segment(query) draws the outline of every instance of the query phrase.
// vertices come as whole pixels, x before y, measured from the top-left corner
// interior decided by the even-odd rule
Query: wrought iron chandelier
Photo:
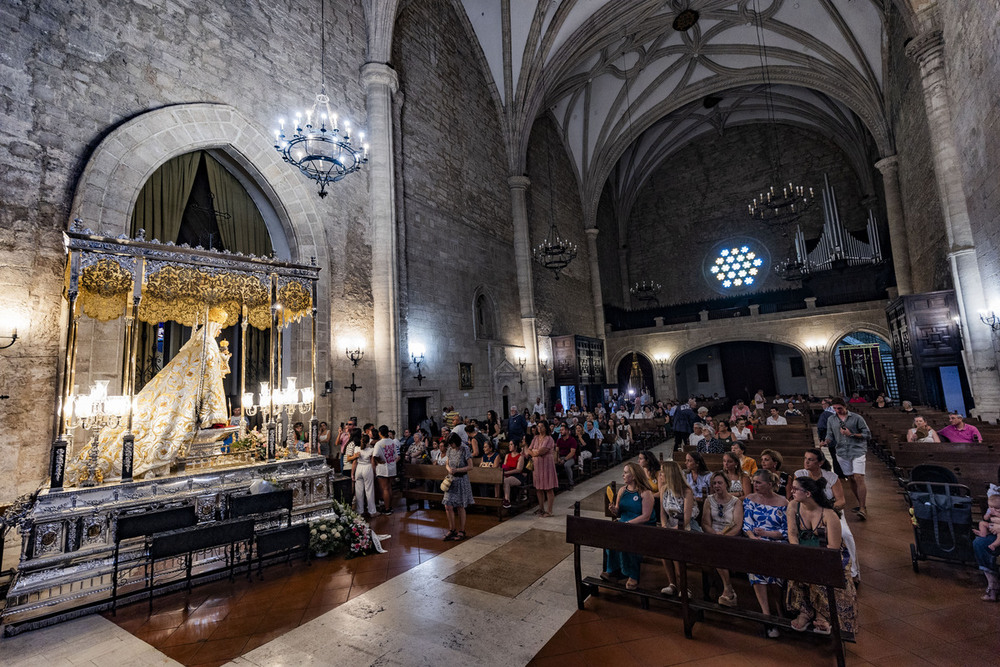
[[[653,281],[644,281],[635,283],[630,289],[630,293],[638,300],[644,302],[656,302],[658,305],[658,295],[662,290],[662,285]]]
[[[569,241],[560,237],[556,227],[553,206],[554,187],[551,175],[551,154],[547,150],[547,180],[549,188],[549,212],[550,226],[547,236],[533,251],[534,258],[544,268],[552,271],[556,280],[559,280],[559,272],[570,264],[577,255],[577,246]]]
[[[815,203],[813,188],[800,185],[788,181],[786,186],[781,176],[780,149],[776,134],[776,124],[773,99],[773,90],[770,76],[764,35],[763,18],[760,12],[758,0],[754,0],[755,28],[756,28],[764,86],[764,98],[771,138],[767,143],[769,160],[773,179],[780,185],[770,187],[753,198],[748,205],[748,214],[755,220],[774,223],[789,223],[798,218]]]
[[[284,161],[295,166],[307,177],[319,183],[319,197],[325,198],[327,184],[336,182],[357,171],[368,161],[368,145],[364,141],[364,132],[359,133],[357,146],[352,143],[351,126],[349,119],[340,119],[332,110],[325,86],[325,53],[326,49],[325,30],[325,0],[321,0],[321,90],[311,108],[303,112],[296,112],[290,128],[291,136],[286,136],[285,118],[278,119],[279,128],[275,130],[275,149],[281,154]]]

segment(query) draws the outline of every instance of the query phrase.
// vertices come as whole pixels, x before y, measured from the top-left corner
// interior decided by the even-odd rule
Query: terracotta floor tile
[[[172,646],[183,645],[208,640],[209,638],[218,627],[218,622],[206,622],[200,623],[184,624],[175,629],[168,637],[160,642],[158,646]]]
[[[242,616],[230,619],[228,618],[218,624],[217,628],[208,639],[212,641],[217,640],[252,635],[260,625],[261,621],[260,616]]]
[[[340,588],[323,589],[315,592],[309,602],[307,608],[319,605],[325,606],[342,604],[348,600],[351,586],[347,586]]]
[[[203,643],[200,648],[189,660],[195,663],[202,663],[222,661],[229,661],[241,655],[244,647],[249,639],[249,635],[224,639],[210,640]]]
[[[193,643],[173,646],[156,647],[163,653],[174,660],[183,664],[191,664],[191,659],[201,647],[202,642],[197,642]]]
[[[380,584],[387,580],[387,573],[385,569],[381,569],[377,570],[373,570],[357,573],[354,577],[354,584],[359,585]]]

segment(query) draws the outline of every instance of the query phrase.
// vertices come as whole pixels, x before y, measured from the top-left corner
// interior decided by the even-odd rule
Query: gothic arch
[[[314,256],[322,267],[327,265],[328,251],[322,240],[320,214],[315,205],[316,196],[305,179],[295,170],[284,163],[272,146],[272,139],[260,131],[254,122],[229,105],[200,103],[169,106],[142,114],[118,126],[103,139],[90,157],[77,185],[71,215],[82,219],[84,226],[109,235],[128,234],[134,204],[143,185],[158,167],[175,156],[200,149],[216,150],[232,160],[264,195],[274,210],[280,230],[269,229],[273,237],[284,236],[288,242],[290,261],[307,263]]]
[[[478,285],[474,291],[472,300],[473,322],[476,340],[495,340],[498,336],[497,302],[491,292],[485,285]]]

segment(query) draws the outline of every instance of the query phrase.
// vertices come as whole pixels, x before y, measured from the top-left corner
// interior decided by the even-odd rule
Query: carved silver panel
[[[62,553],[64,546],[65,525],[63,522],[39,523],[35,529],[34,535],[33,554],[36,558],[40,556]]]
[[[107,517],[102,515],[96,515],[89,517],[83,517],[81,524],[81,531],[80,546],[85,547],[109,544],[109,534]]]

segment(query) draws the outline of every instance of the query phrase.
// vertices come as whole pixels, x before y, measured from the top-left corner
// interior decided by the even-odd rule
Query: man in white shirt
[[[783,425],[787,425],[787,419],[783,416],[779,415],[777,408],[772,407],[770,410],[770,415],[766,421],[766,425],[770,426]]]
[[[546,409],[544,404],[540,396],[538,396],[534,405],[532,409],[532,414],[537,413],[543,418],[546,416]]]
[[[688,437],[688,444],[697,449],[698,445],[706,439],[703,432],[703,424],[699,422],[695,422],[693,425],[694,432]]]

